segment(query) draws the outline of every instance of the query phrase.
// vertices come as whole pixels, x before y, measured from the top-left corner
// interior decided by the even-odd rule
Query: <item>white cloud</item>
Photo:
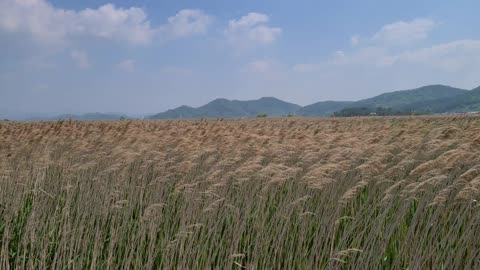
[[[181,38],[194,35],[203,34],[207,33],[208,27],[212,23],[212,18],[201,10],[185,9],[180,11],[174,16],[168,18],[168,23],[161,27],[160,32],[166,35],[168,39],[177,38]]]
[[[292,70],[295,72],[304,73],[318,71],[321,67],[321,65],[319,64],[308,64],[304,63],[302,64],[297,64],[293,65]]]
[[[250,72],[259,73],[264,73],[270,70],[271,68],[271,64],[269,61],[265,60],[257,60],[250,62],[247,66],[247,67]]]
[[[236,20],[230,20],[229,25],[229,27],[233,29],[237,28],[241,28],[254,26],[260,23],[266,23],[269,21],[269,17],[267,15],[259,13],[252,12]]]
[[[269,21],[269,17],[264,14],[251,12],[237,20],[230,20],[227,28],[224,33],[228,41],[233,45],[242,49],[252,47],[259,45],[264,45],[273,43],[282,33],[282,29],[277,27],[271,27],[266,25]]]
[[[476,87],[479,83],[478,74],[480,74],[480,40],[458,40],[430,46],[413,48],[396,52],[380,46],[376,47],[371,46],[355,48],[347,52],[335,53],[326,60],[315,63],[301,63],[291,66],[290,78],[296,78],[297,82],[308,92],[315,95],[319,85],[324,89],[336,89],[330,93],[328,98],[319,96],[317,99],[336,99],[348,96],[348,99],[356,99],[368,97],[389,91],[408,89],[431,84],[442,84],[469,89]],[[358,89],[357,93],[351,89]]]
[[[73,50],[71,53],[71,57],[72,59],[78,67],[82,69],[86,69],[90,67],[90,64],[87,53],[85,51]]]
[[[118,63],[116,67],[121,70],[127,72],[133,72],[135,69],[135,61],[132,59],[127,59],[125,60],[124,60],[119,63]]]
[[[355,35],[351,37],[350,40],[351,45],[354,46],[358,45],[360,42],[360,37],[359,35]]]
[[[429,34],[437,24],[431,19],[417,19],[409,22],[402,21],[383,26],[375,35],[368,37],[352,36],[350,42],[352,46],[349,50],[332,53],[330,57],[322,61],[310,63],[299,63],[291,66],[291,77],[295,77],[307,91],[315,92],[319,85],[327,89],[333,87],[338,94],[344,93],[350,95],[349,99],[357,99],[375,95],[387,91],[406,89],[432,84],[443,84],[470,89],[478,85],[478,74],[480,74],[480,40],[465,39],[430,45]],[[357,93],[350,89],[361,89]]]
[[[86,36],[123,41],[133,44],[144,44],[149,43],[152,38],[154,31],[150,26],[147,16],[143,10],[139,8],[133,7],[125,9],[116,7],[112,4],[107,4],[95,9],[88,8],[79,11],[59,9],[53,6],[44,0],[5,0],[0,3],[0,29],[10,32],[21,32],[30,34],[36,39],[43,42],[52,43],[64,42],[67,37],[77,36],[76,37]]]
[[[291,66],[293,70],[299,72],[309,72],[318,71],[322,68],[326,69],[333,66],[349,68],[354,66],[368,68],[383,68],[394,67],[397,65],[409,65],[416,68],[422,67],[434,70],[440,70],[444,72],[456,72],[471,68],[480,68],[480,40],[459,40],[427,47],[418,48],[407,50],[397,53],[389,53],[389,50],[383,47],[368,47],[360,48],[349,53],[348,54],[342,51],[337,51],[327,60],[317,64],[310,64],[302,63]]]
[[[199,10],[181,10],[174,16],[169,18],[167,23],[157,28],[152,27],[143,9],[137,7],[123,8],[110,4],[106,4],[95,9],[88,8],[78,11],[61,9],[53,6],[45,0],[1,0],[0,5],[0,31],[26,33],[31,35],[34,39],[44,43],[53,44],[65,42],[70,38],[81,37],[93,37],[124,42],[135,45],[149,44],[156,35],[168,35],[168,39],[180,38],[195,34],[205,33],[211,21],[209,16]]]
[[[474,67],[480,67],[480,40],[459,40],[430,47],[407,51],[396,55],[387,56],[383,58],[386,65],[391,65],[405,63],[416,65],[420,64],[424,66],[427,66],[433,69],[439,69],[448,72],[456,72]]]
[[[431,31],[432,31],[436,24],[432,19],[426,18],[420,18],[410,21],[400,21],[390,24],[383,26],[371,39],[372,41],[379,42],[390,45],[407,45],[419,41],[426,39]]]
[[[149,43],[153,35],[153,29],[152,29],[145,13],[141,8],[132,7],[127,9],[117,8],[112,4],[107,4],[96,9],[86,9],[79,12],[76,19],[77,21],[76,25],[74,24],[73,28],[81,32],[95,36],[108,39],[115,39],[128,42],[132,44],[144,44]]]

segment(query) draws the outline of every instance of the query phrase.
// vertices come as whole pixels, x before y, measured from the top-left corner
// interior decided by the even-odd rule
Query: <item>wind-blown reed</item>
[[[67,121],[26,123],[0,122],[0,269],[45,268],[70,269],[173,269],[338,269],[429,269],[480,268],[480,119],[475,117],[368,117],[339,119],[267,118],[263,119],[89,122]]]

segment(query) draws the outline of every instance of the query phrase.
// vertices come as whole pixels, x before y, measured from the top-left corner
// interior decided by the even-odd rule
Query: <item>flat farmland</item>
[[[114,121],[0,122],[0,269],[40,268],[83,269],[352,269],[360,265],[365,269],[480,269],[480,118],[460,116],[438,117],[280,118],[154,121]]]

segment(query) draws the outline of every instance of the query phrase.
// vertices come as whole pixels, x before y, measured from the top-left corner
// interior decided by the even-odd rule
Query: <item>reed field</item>
[[[460,116],[438,117],[285,118],[149,121],[82,122],[78,121],[34,122],[0,122],[0,269],[480,269],[480,118]]]

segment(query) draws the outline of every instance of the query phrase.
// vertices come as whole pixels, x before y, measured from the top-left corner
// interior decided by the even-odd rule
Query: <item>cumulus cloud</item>
[[[469,72],[468,69],[476,69],[480,68],[480,40],[457,40],[449,42],[425,47],[413,48],[397,52],[393,52],[386,47],[374,46],[369,46],[357,49],[348,53],[341,51],[335,52],[328,60],[323,62],[322,65],[337,66],[359,66],[377,68],[386,68],[398,66],[411,66],[417,68],[426,68],[433,71],[433,70],[445,72],[457,72],[462,71]]]
[[[250,62],[247,67],[250,72],[259,73],[264,73],[270,70],[271,68],[271,64],[269,61],[265,60],[256,60],[251,62]]]
[[[480,40],[460,40],[442,44],[429,47],[406,51],[396,55],[391,55],[383,57],[385,65],[393,65],[403,63],[408,63],[417,65],[420,64],[435,69],[440,69],[447,72],[456,72],[465,69],[469,69],[475,66],[480,67]]]
[[[390,24],[384,26],[376,33],[371,37],[372,41],[380,42],[391,45],[406,45],[422,40],[426,39],[431,31],[432,31],[436,24],[432,19],[426,18],[419,18],[411,21],[400,21]]]
[[[116,67],[121,70],[127,72],[133,72],[135,69],[135,61],[132,59],[126,59],[117,64]]]
[[[125,9],[116,7],[112,4],[107,4],[95,9],[88,8],[79,11],[59,9],[53,6],[44,0],[5,0],[0,3],[0,29],[10,32],[21,32],[30,34],[39,41],[52,43],[64,41],[66,38],[74,36],[92,36],[105,39],[109,39],[123,41],[133,44],[144,44],[149,43],[155,31],[152,29],[145,13],[142,9],[134,7]]]
[[[445,72],[456,72],[464,70],[480,68],[480,40],[459,40],[435,45],[428,47],[420,47],[393,53],[385,47],[375,47],[371,46],[357,49],[348,53],[341,51],[334,52],[331,57],[320,63],[315,64],[301,63],[293,65],[292,69],[297,72],[313,72],[321,70],[321,68],[342,67],[346,68],[354,66],[368,68],[385,68],[409,65],[416,68],[422,67],[427,69]]]
[[[353,47],[365,45],[372,46],[377,46],[400,47],[415,45],[419,41],[425,40],[430,36],[431,31],[439,24],[430,18],[418,18],[410,21],[399,21],[384,25],[375,33],[371,36],[365,36],[363,37],[357,34],[350,37],[350,43]]]
[[[185,9],[180,11],[174,16],[168,18],[168,23],[160,28],[160,32],[161,32],[168,36],[165,38],[182,38],[188,36],[202,34],[206,34],[208,27],[212,22],[212,18],[201,10],[191,9]]]
[[[355,35],[351,37],[350,40],[351,45],[354,46],[358,45],[360,41],[360,37],[359,35]]]
[[[458,64],[458,59],[454,61],[435,59],[437,57],[448,59],[449,56],[454,57],[464,54],[474,54],[473,50],[477,49],[474,41],[459,41],[448,44],[442,44],[426,48],[418,48],[418,43],[415,47],[415,42],[427,39],[430,32],[436,24],[433,20],[426,18],[420,18],[410,21],[400,21],[382,26],[373,36],[363,38],[358,35],[353,35],[350,40],[350,44],[354,47],[348,52],[342,51],[337,51],[331,55],[331,57],[321,63],[312,64],[306,63],[300,63],[292,66],[292,69],[297,72],[315,72],[333,66],[341,66],[346,67],[350,66],[377,67],[384,67],[391,66],[400,62],[413,61],[429,63],[444,61],[453,65],[454,62]],[[399,45],[412,45],[404,48]],[[446,66],[445,63],[440,66]],[[463,56],[462,59],[467,60]]]
[[[480,71],[480,40],[464,39],[430,45],[429,35],[432,29],[437,25],[432,19],[417,19],[412,21],[402,21],[386,25],[370,37],[353,36],[349,43],[353,45],[349,50],[332,53],[326,60],[310,63],[298,63],[290,67],[292,72],[304,80],[310,79],[313,85],[318,84],[335,86],[346,91],[351,88],[362,89],[366,92],[371,91],[370,95],[381,93],[387,90],[406,89],[429,84],[446,84],[459,87],[471,88],[478,85],[478,75]]]
[[[84,51],[77,50],[73,50],[71,53],[71,57],[72,59],[78,67],[82,69],[86,69],[90,67],[90,64],[87,53]]]
[[[269,16],[259,13],[252,12],[244,16],[237,20],[230,20],[227,28],[224,33],[227,39],[231,44],[241,48],[253,47],[259,45],[264,45],[273,43],[282,33],[282,29],[277,27],[271,27],[266,25],[269,21]]]
[[[211,17],[198,10],[182,10],[168,19],[168,23],[157,28],[152,27],[144,10],[138,7],[122,8],[109,3],[95,9],[87,8],[79,11],[62,9],[53,6],[45,0],[2,0],[0,4],[0,30],[11,32],[18,32],[30,34],[36,40],[47,43],[56,43],[63,42],[72,37],[93,37],[124,42],[135,45],[142,45],[150,43],[155,36],[168,34],[170,38],[181,38],[194,34],[205,33]]]

